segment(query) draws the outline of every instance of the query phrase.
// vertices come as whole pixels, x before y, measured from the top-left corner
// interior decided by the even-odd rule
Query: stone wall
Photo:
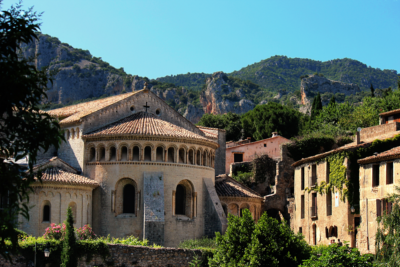
[[[72,127],[63,128],[64,132],[65,142],[62,142],[58,151],[58,157],[60,158],[81,172],[83,170],[84,158],[84,142],[82,138],[82,127],[74,126],[70,126]]]
[[[379,125],[374,126],[361,129],[360,136],[360,140],[362,141],[372,138],[377,137],[380,135],[392,132],[394,132],[400,129],[400,123],[396,122],[392,122],[394,123],[391,123]]]
[[[215,235],[215,232],[220,232],[221,234],[225,233],[227,226],[227,219],[223,210],[223,208],[219,198],[216,192],[213,180],[209,179],[203,179],[204,181],[205,188],[203,192],[205,201],[204,206],[204,218],[205,222],[204,229],[204,235],[212,239]]]
[[[226,155],[226,134],[225,130],[220,130],[219,128],[218,133],[218,143],[220,147],[216,150],[215,155],[215,175],[217,176],[225,173]]]
[[[177,249],[173,248],[154,248],[137,246],[117,245],[110,244],[109,246],[111,257],[106,260],[108,264],[116,267],[123,266],[128,267],[132,266],[139,267],[137,266],[168,267],[187,267],[193,259],[194,255],[201,257],[202,253],[200,250]],[[19,255],[18,257],[13,257],[14,264],[6,263],[3,257],[0,257],[0,266],[7,267],[26,267],[28,262],[32,262],[32,260],[28,261]],[[100,256],[95,256],[88,264],[84,259],[79,260],[78,267],[107,266]]]

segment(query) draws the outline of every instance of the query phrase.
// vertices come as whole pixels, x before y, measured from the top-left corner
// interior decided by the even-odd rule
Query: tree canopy
[[[20,55],[20,44],[29,42],[37,38],[36,33],[39,29],[39,15],[31,9],[23,11],[20,4],[0,13],[0,79],[2,83],[2,89],[0,93],[0,114],[2,114],[0,121],[0,196],[4,201],[0,210],[0,254],[9,260],[10,253],[6,253],[6,240],[10,240],[12,244],[12,250],[17,248],[18,234],[15,230],[18,213],[29,219],[28,207],[25,203],[29,200],[28,195],[31,190],[30,185],[34,180],[35,175],[40,181],[41,173],[33,174],[33,166],[40,151],[46,151],[52,146],[58,147],[62,137],[58,123],[47,114],[40,112],[38,106],[46,96],[47,85],[50,81],[46,69],[38,70],[31,62]],[[27,168],[17,162],[25,159],[27,160]]]

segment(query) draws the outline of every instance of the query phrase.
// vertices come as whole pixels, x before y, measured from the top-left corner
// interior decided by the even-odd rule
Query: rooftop
[[[122,119],[118,121],[105,126],[99,129],[82,136],[83,138],[94,137],[119,136],[129,135],[146,136],[172,137],[179,138],[187,138],[201,140],[211,142],[210,140],[200,135],[168,122],[153,114],[152,113],[138,112]]]
[[[381,116],[387,116],[400,113],[400,109],[397,109],[393,110],[385,112],[378,114]]]
[[[357,162],[361,164],[367,164],[369,163],[382,161],[400,158],[400,146],[399,146],[383,152],[376,155],[367,157],[362,159],[359,159]]]
[[[97,182],[86,177],[66,171],[58,167],[49,167],[49,168],[44,169],[43,174],[41,179],[43,183],[53,183],[69,185],[86,185],[94,187],[95,187],[99,186]],[[40,181],[36,181],[37,184]]]
[[[227,175],[223,174],[216,177],[215,181],[215,185],[216,191],[219,197],[244,197],[257,198],[262,199],[261,195],[258,193],[249,188],[242,184],[236,181]]]

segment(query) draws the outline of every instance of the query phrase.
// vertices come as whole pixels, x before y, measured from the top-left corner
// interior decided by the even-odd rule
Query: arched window
[[[164,148],[162,147],[157,147],[156,152],[156,161],[160,162],[164,162],[163,161]]]
[[[79,138],[79,128],[76,128],[76,138]]]
[[[179,163],[186,163],[185,157],[186,155],[185,150],[182,148],[180,148],[179,151]]]
[[[193,166],[194,162],[194,150],[192,149],[190,150],[189,151],[189,164],[192,164]]]
[[[65,138],[67,141],[70,137],[70,133],[69,130],[66,130],[65,133]]]
[[[126,146],[123,146],[121,149],[121,160],[123,161],[127,161],[128,159],[128,150]]]
[[[201,153],[199,149],[197,152],[197,158],[196,156],[197,160],[197,165],[201,165]]]
[[[133,185],[131,184],[126,184],[123,189],[123,213],[135,213],[135,189]]]
[[[111,147],[110,150],[110,156],[109,160],[111,161],[115,161],[116,159],[116,149],[115,147]]]
[[[134,161],[138,161],[140,160],[140,156],[138,155],[140,155],[140,151],[138,146],[135,146],[133,149],[132,154],[133,152],[133,155],[132,160]]]
[[[95,149],[96,148],[92,147],[91,146],[90,151],[89,161],[95,161]]]
[[[71,139],[74,139],[75,136],[74,129],[71,129]]]
[[[49,204],[45,204],[43,207],[43,222],[50,222],[50,206]]]
[[[186,215],[185,211],[186,203],[186,191],[184,186],[180,184],[179,184],[176,189],[175,206],[175,214],[178,215]]]
[[[168,162],[175,162],[175,153],[174,155],[175,149],[172,147],[171,146],[168,150]]]
[[[202,161],[203,165],[204,166],[208,166],[206,165],[207,163],[207,151],[204,151],[203,156],[203,163]]]
[[[77,206],[75,202],[72,202],[67,206],[71,207],[73,217],[73,221],[74,225],[76,223],[77,215]]]
[[[144,161],[151,161],[151,148],[150,146],[146,146],[144,150]]]
[[[105,161],[105,149],[104,147],[100,147],[99,152],[100,152],[99,155],[99,161]]]

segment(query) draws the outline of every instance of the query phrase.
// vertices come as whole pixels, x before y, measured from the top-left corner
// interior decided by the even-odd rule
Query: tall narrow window
[[[304,195],[301,195],[301,218],[302,220],[305,216],[305,211],[304,213],[305,209],[305,199]]]
[[[326,197],[327,199],[326,198],[327,208],[327,216],[333,215],[332,214],[332,194],[330,190],[329,190]]]
[[[157,147],[156,152],[156,161],[159,162],[163,162],[163,160],[164,148],[162,147]]]
[[[139,154],[140,156],[139,147],[137,146],[135,146],[132,151],[133,155],[132,156],[132,160],[135,161],[139,161],[140,158]]]
[[[110,156],[109,160],[111,161],[115,161],[116,159],[116,149],[115,147],[111,147],[110,150]]]
[[[50,205],[44,205],[43,210],[43,222],[50,222]]]
[[[189,164],[192,164],[193,166],[194,162],[194,151],[192,148],[189,152]]]
[[[328,160],[326,163],[326,183],[329,183],[330,181],[330,164]]]
[[[151,161],[151,148],[150,146],[146,146],[144,150],[144,161]]]
[[[200,165],[201,161],[201,151],[199,150],[197,151],[196,160],[197,161],[196,164],[199,165]]]
[[[381,200],[377,199],[376,202],[376,215],[377,217],[382,216],[381,209]]]
[[[121,149],[121,160],[123,161],[127,161],[128,159],[128,150],[126,146],[123,146]]]
[[[91,161],[95,161],[95,149],[96,148],[92,147],[90,149],[90,155],[89,160]]]
[[[185,215],[186,199],[186,191],[184,186],[180,184],[177,187],[176,191],[175,202],[175,214],[178,215]]]
[[[310,211],[311,217],[317,217],[317,193],[312,193],[312,197],[311,199],[312,201]]]
[[[386,164],[386,184],[392,184],[393,182],[393,162],[390,162]]]
[[[105,149],[106,148],[102,147],[100,149],[99,161],[105,161]]]
[[[303,234],[302,233],[302,227],[299,227],[299,233]]]
[[[304,172],[304,167],[302,167],[301,170],[301,190],[304,190],[305,186],[305,182],[304,184],[305,179]]]
[[[182,148],[180,149],[179,150],[179,163],[185,163],[186,159],[185,161],[186,154],[184,149]]]
[[[312,167],[311,185],[311,186],[315,186],[317,182],[317,168],[316,164],[313,164]]]
[[[174,163],[175,161],[175,149],[173,147],[169,147],[171,148],[168,148],[168,162],[170,162]]]
[[[135,213],[135,189],[133,185],[132,184],[128,184],[124,186],[123,191],[123,213]]]
[[[372,172],[373,172],[372,175],[372,186],[374,187],[379,186],[379,165],[373,165]]]

